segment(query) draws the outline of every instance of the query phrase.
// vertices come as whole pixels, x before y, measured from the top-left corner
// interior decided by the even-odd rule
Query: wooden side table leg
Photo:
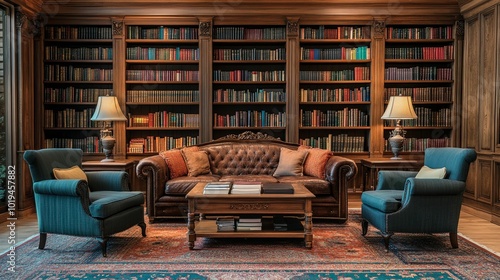
[[[195,226],[195,214],[191,212],[189,212],[188,215],[188,245],[190,250],[194,249],[194,244],[196,239]]]
[[[312,231],[312,215],[311,213],[307,213],[305,217],[305,223],[304,227],[305,233],[305,247],[310,249],[311,247],[312,249],[312,242],[313,238]]]

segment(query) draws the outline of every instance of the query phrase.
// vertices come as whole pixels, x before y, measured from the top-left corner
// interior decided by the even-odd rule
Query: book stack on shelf
[[[249,181],[236,181],[232,183],[231,194],[261,194],[262,184],[261,182]]]
[[[260,216],[249,215],[247,216],[243,215],[245,216],[240,216],[237,222],[236,226],[236,230],[239,231],[258,231],[262,230],[262,217]]]
[[[218,181],[220,182],[210,182],[205,185],[204,189],[203,194],[229,194],[229,193],[231,189],[232,182],[222,182]]]
[[[235,218],[233,217],[217,217],[216,222],[217,227],[217,231],[235,231]]]
[[[287,223],[283,215],[274,215],[273,218],[273,223],[274,231],[287,231],[288,229]]]

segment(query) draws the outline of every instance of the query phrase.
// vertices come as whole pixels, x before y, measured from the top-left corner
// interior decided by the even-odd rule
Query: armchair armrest
[[[33,183],[33,187],[34,193],[41,194],[50,195],[67,196],[71,196],[76,197],[81,196],[85,193],[89,194],[88,193],[88,184],[83,180],[57,180],[46,180],[40,181]]]
[[[379,171],[378,178],[378,183],[375,190],[404,190],[405,183],[408,177],[415,177],[418,172],[414,171],[389,170],[388,170],[383,171]]]
[[[129,176],[127,172],[121,171],[91,171],[86,173],[88,179],[88,183],[91,191],[129,191]]]
[[[147,195],[148,215],[152,218],[154,207],[149,206],[154,205],[154,201],[161,196],[164,191],[165,184],[170,177],[168,167],[164,159],[159,155],[155,155],[153,156],[147,157],[140,160],[136,168],[136,172],[138,177],[143,180],[146,180]]]
[[[409,201],[411,196],[461,196],[465,188],[465,183],[460,181],[444,179],[426,179],[408,178],[405,185],[404,192],[402,198],[402,205],[405,206]]]

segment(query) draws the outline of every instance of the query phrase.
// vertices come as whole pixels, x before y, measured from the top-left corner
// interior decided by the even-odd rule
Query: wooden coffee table
[[[193,250],[195,241],[197,237],[221,238],[304,238],[306,248],[311,248],[313,236],[312,231],[312,208],[311,199],[316,196],[306,189],[303,184],[297,183],[292,184],[294,188],[294,194],[216,194],[204,195],[203,190],[206,183],[199,183],[185,196],[188,200],[188,240],[189,248]],[[235,216],[247,214],[256,214],[264,216],[271,216],[277,214],[281,215],[303,217],[303,230],[287,231],[275,231],[272,229],[265,229],[258,231],[237,231],[223,232],[217,231],[216,220],[204,219],[196,219],[197,213],[200,217],[209,215],[216,216]]]

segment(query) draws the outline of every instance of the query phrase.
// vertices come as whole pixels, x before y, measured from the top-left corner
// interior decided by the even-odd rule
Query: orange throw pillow
[[[309,151],[308,155],[305,160],[304,167],[304,175],[312,176],[324,179],[326,175],[325,172],[326,163],[333,154],[332,152],[327,150],[316,148],[312,148],[305,146],[299,146],[298,150],[307,150]]]
[[[183,158],[181,150],[177,150],[173,149],[175,150],[169,150],[160,152],[160,156],[164,159],[169,169],[170,173],[170,178],[172,179],[183,176],[186,176],[188,173],[187,167],[184,158]]]

